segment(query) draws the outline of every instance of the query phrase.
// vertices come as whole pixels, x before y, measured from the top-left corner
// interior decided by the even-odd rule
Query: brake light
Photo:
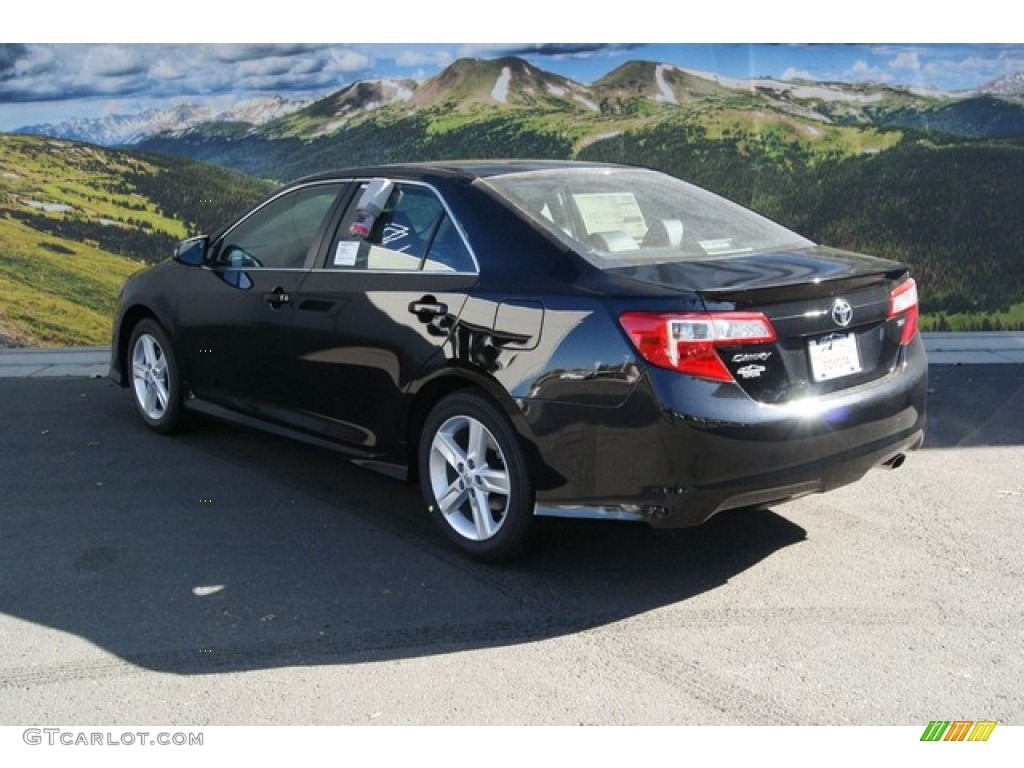
[[[760,313],[736,312],[683,313],[625,312],[620,317],[620,323],[643,358],[652,365],[715,381],[730,382],[734,379],[717,353],[717,347],[766,343],[776,341],[775,331],[767,317]]]
[[[901,345],[909,344],[913,338],[918,328],[918,297],[915,280],[910,278],[895,288],[890,295],[890,305],[888,317],[890,320],[899,318],[902,325],[901,337],[900,341]]]

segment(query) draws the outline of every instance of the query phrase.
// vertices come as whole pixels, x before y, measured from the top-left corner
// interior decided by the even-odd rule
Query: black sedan
[[[816,245],[771,221],[692,185],[649,170],[620,166],[555,162],[483,161],[374,167],[321,174],[292,182],[216,233],[180,243],[173,258],[131,278],[123,287],[113,331],[111,377],[130,389],[143,422],[160,433],[173,432],[191,410],[339,449],[358,463],[401,479],[419,479],[428,512],[460,550],[482,560],[506,560],[520,552],[536,515],[639,520],[658,527],[698,525],[720,510],[768,505],[851,483],[877,465],[897,466],[923,442],[927,366],[917,328],[918,292],[904,264]]]

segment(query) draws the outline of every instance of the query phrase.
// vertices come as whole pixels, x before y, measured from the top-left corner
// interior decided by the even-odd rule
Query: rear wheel
[[[129,360],[133,397],[137,410],[145,423],[153,430],[165,434],[173,432],[181,426],[182,416],[181,376],[179,367],[168,337],[159,324],[150,319],[144,319],[135,326],[129,344]]]
[[[533,517],[533,492],[518,436],[506,416],[487,397],[467,390],[447,396],[436,405],[427,418],[420,438],[419,457],[420,481],[429,512],[450,540],[463,552],[479,560],[493,562],[510,560],[523,550]]]

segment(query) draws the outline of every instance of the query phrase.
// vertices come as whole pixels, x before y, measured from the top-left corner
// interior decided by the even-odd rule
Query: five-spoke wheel
[[[511,558],[522,549],[532,518],[533,492],[517,436],[508,419],[489,399],[475,392],[461,391],[442,399],[432,410],[425,423],[420,444],[420,480],[429,511],[445,532],[463,551],[481,560],[498,561]]]
[[[171,432],[179,426],[181,417],[181,389],[179,368],[170,343],[161,327],[154,320],[144,319],[136,325],[129,343],[129,360],[134,401],[138,411],[148,426],[159,432]]]

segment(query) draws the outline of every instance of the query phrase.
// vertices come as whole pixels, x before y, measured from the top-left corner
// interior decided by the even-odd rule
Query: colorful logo
[[[920,739],[922,741],[987,741],[996,725],[996,721],[931,721],[926,728]]]

